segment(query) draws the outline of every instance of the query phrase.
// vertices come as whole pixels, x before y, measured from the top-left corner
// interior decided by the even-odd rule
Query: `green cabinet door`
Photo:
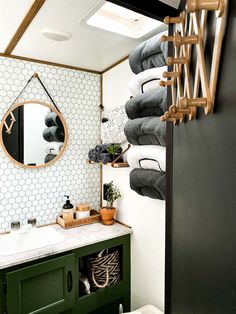
[[[74,291],[76,284],[73,280],[75,277],[75,261],[74,254],[70,254],[23,268],[15,271],[9,272],[6,275],[7,289],[7,314],[28,314],[32,313],[36,314],[57,314],[73,307],[75,293]]]

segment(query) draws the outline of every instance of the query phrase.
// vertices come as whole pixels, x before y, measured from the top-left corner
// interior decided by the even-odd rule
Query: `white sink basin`
[[[4,256],[16,254],[52,245],[59,243],[64,241],[65,239],[60,233],[50,226],[38,228],[33,228],[25,232],[19,231],[13,232],[9,234],[3,235],[0,236],[0,255],[4,255]]]

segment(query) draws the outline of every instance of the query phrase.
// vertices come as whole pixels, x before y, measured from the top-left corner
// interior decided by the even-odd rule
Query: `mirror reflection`
[[[65,122],[61,114],[52,106],[41,102],[36,101],[34,102],[27,102],[16,105],[10,110],[6,114],[3,119],[1,127],[1,139],[3,148],[8,156],[14,161],[19,164],[26,167],[37,167],[44,166],[60,158],[65,149],[67,138],[67,130]]]

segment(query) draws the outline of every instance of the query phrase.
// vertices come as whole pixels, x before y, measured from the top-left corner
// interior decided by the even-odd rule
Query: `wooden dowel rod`
[[[195,35],[185,36],[181,36],[180,34],[176,34],[173,41],[176,46],[179,47],[183,45],[190,44],[190,45],[197,44],[198,42],[198,35],[194,34]]]
[[[182,23],[183,19],[182,16],[173,17],[167,16],[164,18],[164,23],[167,24],[178,24]]]
[[[174,36],[170,36],[162,35],[160,39],[162,41],[160,42],[173,41],[174,40]]]
[[[166,62],[168,66],[169,65],[178,64],[183,64],[187,63],[187,58],[183,57],[178,57],[174,58],[172,57],[168,57]]]
[[[185,108],[179,108],[174,105],[173,105],[169,107],[169,111],[171,115],[178,114],[178,113],[183,114],[189,114],[191,113],[191,109],[189,108],[183,109]]]
[[[174,81],[173,80],[169,80],[165,81],[161,80],[159,83],[159,86],[163,87],[167,86],[171,86],[174,85]]]
[[[179,102],[179,106],[184,109],[185,109],[192,106],[193,107],[206,107],[207,105],[207,98],[201,97],[202,98],[197,98],[193,99],[195,98],[190,99],[186,97],[181,97],[183,98],[180,98]]]
[[[176,78],[181,76],[181,74],[180,73],[175,71],[176,72],[169,72],[165,71],[165,73],[164,71],[162,75],[164,79],[165,78],[172,78],[172,77]]]
[[[220,11],[221,15],[223,12],[225,7],[224,0],[187,0],[186,9],[189,13],[193,13],[200,10],[215,11]]]

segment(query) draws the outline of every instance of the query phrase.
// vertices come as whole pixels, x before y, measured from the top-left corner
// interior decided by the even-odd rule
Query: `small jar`
[[[77,204],[76,207],[76,219],[86,218],[90,216],[90,208],[89,204]]]
[[[73,210],[69,209],[63,209],[62,216],[62,218],[66,221],[72,221],[74,219],[74,215]]]

